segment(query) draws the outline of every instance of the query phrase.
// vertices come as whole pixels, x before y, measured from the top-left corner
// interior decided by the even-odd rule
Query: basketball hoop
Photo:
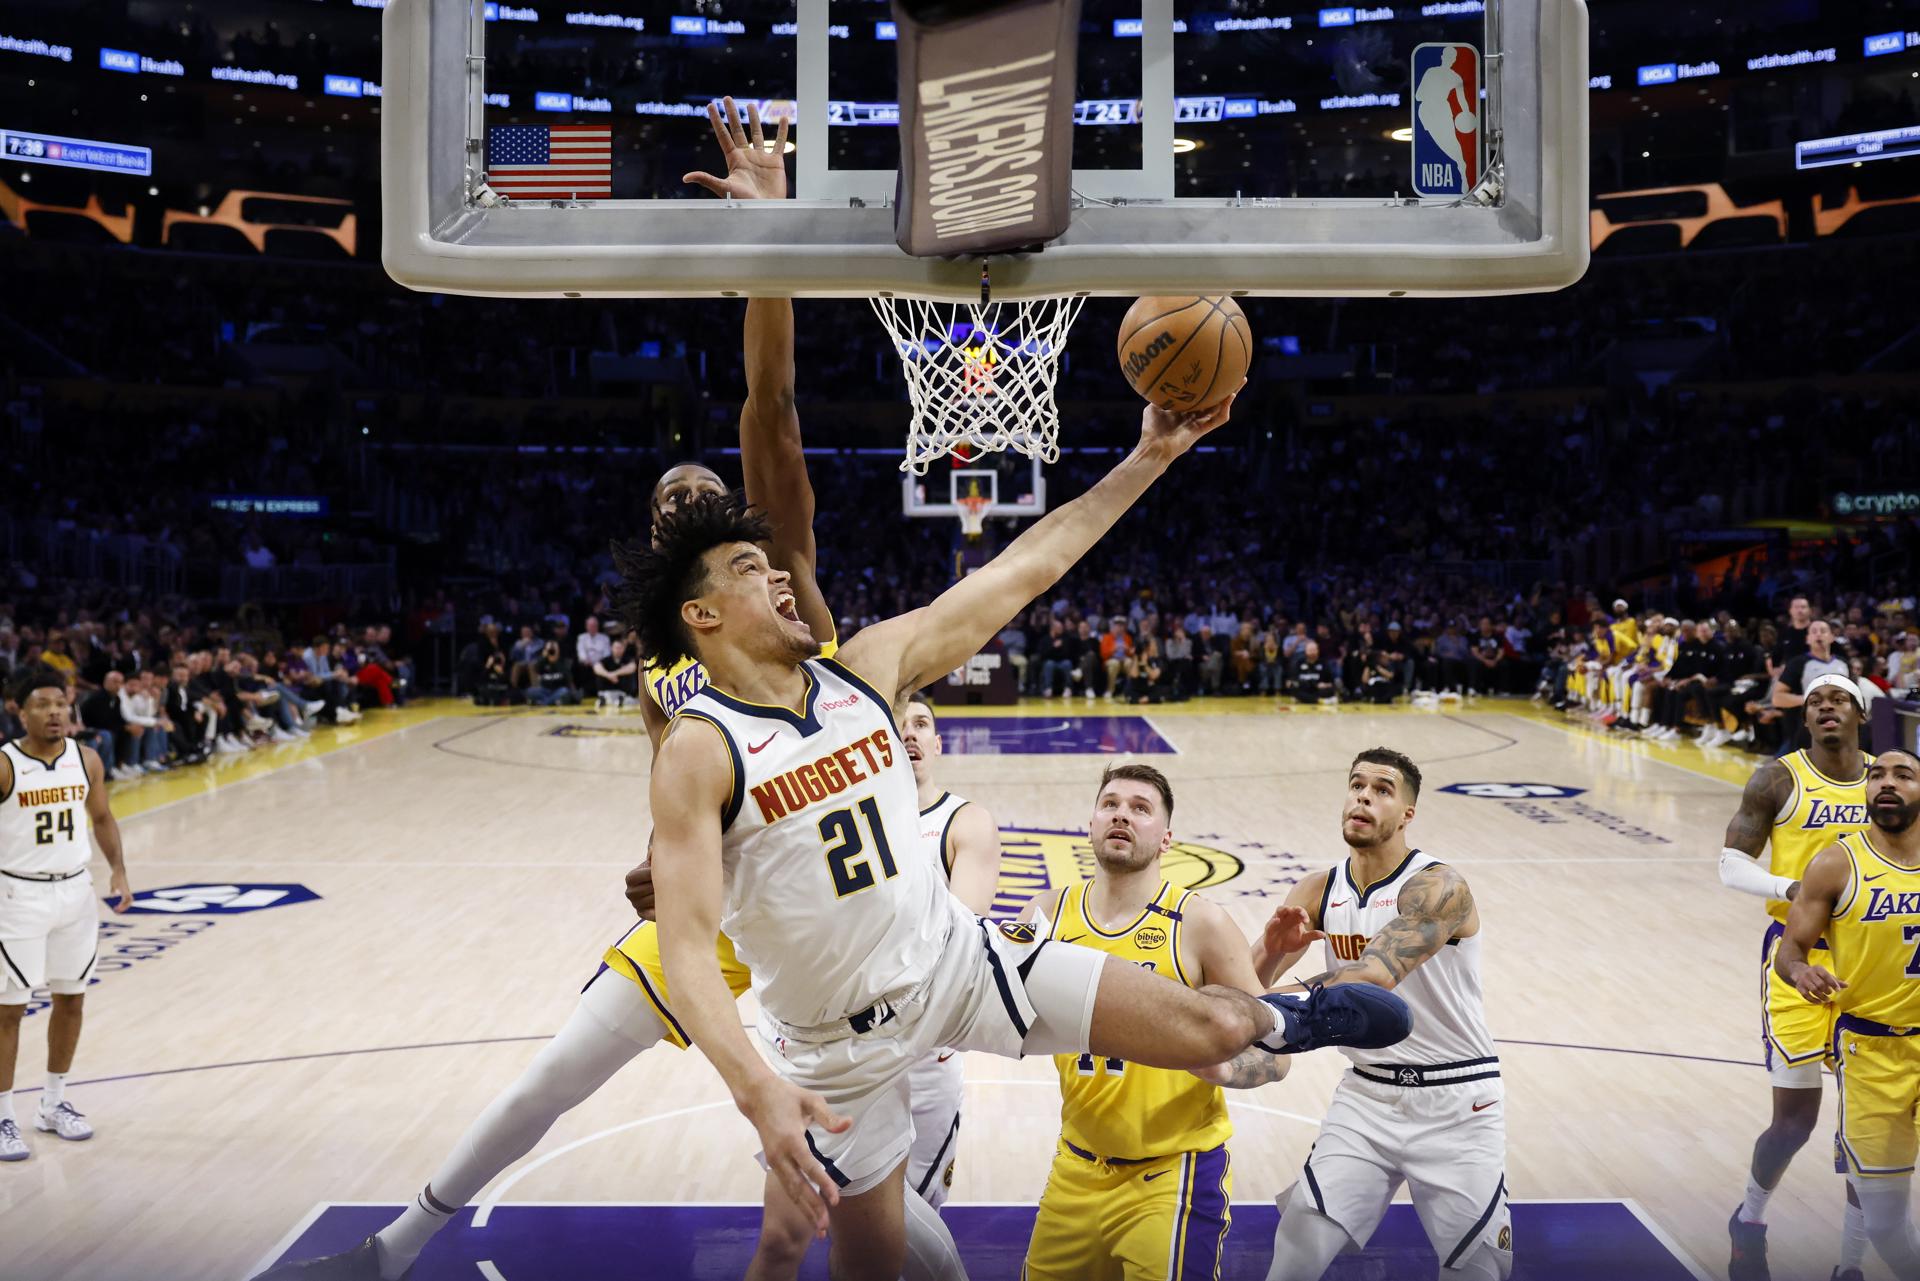
[[[883,293],[870,301],[901,358],[913,407],[903,470],[923,476],[929,464],[962,446],[984,453],[1012,449],[1047,463],[1057,461],[1059,421],[1054,389],[1069,330],[1084,303],[1086,294],[1003,302],[957,304]]]
[[[992,501],[985,496],[965,496],[956,500],[963,535],[970,541],[980,538],[984,531],[984,522]]]

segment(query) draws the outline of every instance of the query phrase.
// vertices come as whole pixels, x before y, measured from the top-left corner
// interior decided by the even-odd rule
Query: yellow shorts
[[[653,922],[641,921],[603,955],[602,968],[614,970],[637,985],[666,1028],[665,1041],[680,1048],[687,1048],[689,1040],[670,1008],[657,928]],[[727,986],[736,1000],[750,988],[751,972],[737,959],[730,939],[722,935],[717,938],[716,951]]]
[[[1023,1281],[1214,1281],[1219,1273],[1230,1217],[1231,1169],[1226,1146],[1128,1164],[1108,1164],[1077,1155],[1062,1144],[1058,1149],[1039,1208],[1022,1274]]]
[[[1777,921],[1769,924],[1763,941],[1763,1035],[1766,1045],[1767,1067],[1818,1064],[1830,1056],[1837,1013],[1835,1005],[1810,1002],[1774,972],[1773,961],[1785,928]],[[1832,963],[1823,939],[1810,959],[1815,964],[1830,968]]]
[[[1835,1041],[1835,1072],[1839,1087],[1839,1152],[1849,1176],[1891,1178],[1912,1175],[1920,1149],[1920,1029],[1894,1029],[1843,1014],[1838,1019]]]

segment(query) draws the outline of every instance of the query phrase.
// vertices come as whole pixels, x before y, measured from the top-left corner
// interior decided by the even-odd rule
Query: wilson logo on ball
[[[1162,333],[1144,348],[1128,354],[1125,364],[1125,372],[1130,380],[1137,379],[1152,363],[1154,359],[1168,349],[1173,344],[1173,336],[1169,333]]]

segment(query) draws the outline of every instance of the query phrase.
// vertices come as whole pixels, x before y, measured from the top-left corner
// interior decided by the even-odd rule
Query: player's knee
[[[837,1248],[830,1251],[829,1264],[830,1281],[898,1281],[907,1262],[904,1239],[877,1250],[864,1245],[843,1251]]]
[[[756,1252],[761,1262],[787,1272],[795,1271],[811,1246],[813,1235],[808,1223],[789,1215],[768,1214],[764,1217]]]

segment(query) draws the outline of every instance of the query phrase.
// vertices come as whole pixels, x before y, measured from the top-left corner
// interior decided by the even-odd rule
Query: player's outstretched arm
[[[1224,908],[1195,894],[1186,899],[1181,942],[1191,944],[1191,966],[1200,984],[1225,986],[1259,997],[1268,987],[1258,977],[1247,938]],[[1213,1067],[1194,1070],[1193,1076],[1227,1088],[1250,1089],[1285,1078],[1293,1058],[1274,1054],[1253,1046],[1228,1062]]]
[[[1757,863],[1770,838],[1775,818],[1792,793],[1794,781],[1788,768],[1776,760],[1767,762],[1749,778],[1738,809],[1727,827],[1718,863],[1720,880],[1727,888],[1769,899],[1791,899],[1795,894],[1794,881],[1772,874]]]
[[[1294,886],[1281,907],[1277,908],[1252,946],[1251,963],[1264,990],[1273,987],[1279,977],[1298,963],[1313,942],[1325,939],[1316,914],[1332,869],[1308,876]]]
[[[1134,450],[1087,493],[1047,514],[981,569],[944,591],[931,605],[862,630],[843,653],[843,660],[883,692],[896,696],[921,688],[965,662],[1036,597],[1060,580],[1146,491],[1172,461],[1230,418],[1231,397],[1206,412],[1173,416],[1150,405],[1144,410],[1141,437]]]
[[[1844,849],[1837,844],[1826,847],[1811,861],[1793,899],[1782,940],[1776,950],[1774,969],[1782,980],[1792,985],[1810,1002],[1827,1005],[1847,985],[1828,970],[1809,963],[1808,956],[1824,934],[1851,885],[1854,865]]]
[[[721,814],[736,783],[729,753],[716,728],[703,721],[683,718],[668,735],[655,762],[651,790],[655,826],[653,856],[656,889],[660,903],[660,943],[669,991],[683,1029],[724,1078],[737,1106],[758,1130],[769,1168],[797,1203],[815,1208],[818,1230],[825,1231],[827,1206],[838,1200],[834,1185],[808,1147],[806,1130],[809,1123],[840,1131],[848,1122],[832,1116],[821,1097],[793,1086],[774,1074],[749,1043],[720,969],[715,949],[723,899]]]
[[[774,566],[791,574],[797,612],[823,643],[835,634],[834,622],[815,581],[814,496],[806,469],[795,402],[794,317],[789,299],[750,299],[743,332],[743,350],[748,394],[740,419],[743,474],[748,501],[766,514],[775,532],[768,556]],[[708,105],[707,114],[727,172],[724,178],[705,172],[689,172],[682,180],[720,195],[743,200],[784,200],[789,192],[784,157],[789,121],[782,118],[769,148],[755,104],[749,102],[745,125],[731,97]]]
[[[111,907],[117,913],[124,913],[131,908],[132,893],[123,857],[121,834],[112,811],[101,758],[92,748],[82,745],[81,751],[88,781],[86,808],[93,834],[111,870],[110,889],[117,897]]]
[[[969,802],[955,814],[948,835],[948,873],[951,892],[976,916],[986,916],[990,912],[997,888],[1001,848],[1000,836],[995,819],[985,807],[976,802]]]
[[[1324,979],[1326,986],[1365,981],[1389,990],[1453,939],[1477,930],[1477,908],[1468,884],[1458,871],[1446,865],[1435,865],[1410,878],[1399,894],[1399,914],[1374,938],[1357,961],[1349,962],[1329,972]]]

